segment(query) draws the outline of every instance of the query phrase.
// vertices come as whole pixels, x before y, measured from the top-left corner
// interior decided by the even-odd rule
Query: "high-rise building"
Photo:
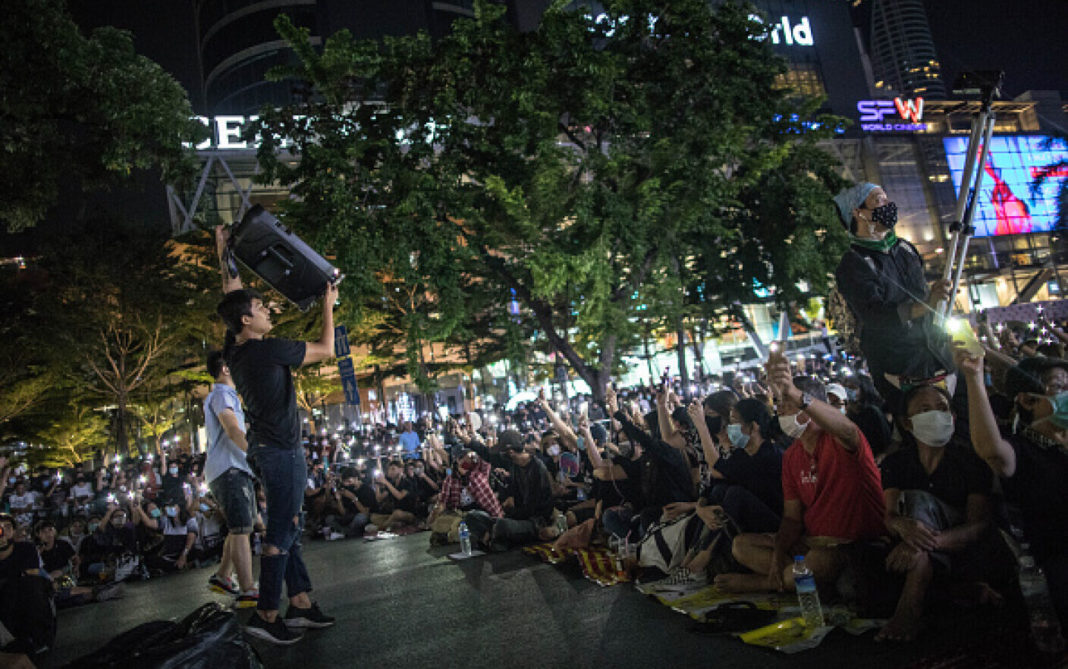
[[[930,99],[946,99],[946,89],[924,6],[922,0],[872,0],[870,7],[869,49],[875,92],[880,95],[903,95],[918,96]]]
[[[265,74],[274,67],[291,63],[296,56],[274,28],[274,21],[281,14],[287,14],[296,26],[307,29],[312,47],[319,47],[331,35],[343,29],[348,30],[355,38],[380,38],[384,36],[410,34],[423,31],[436,38],[445,35],[456,18],[473,16],[473,0],[306,0],[193,0],[206,115],[232,114],[245,115],[254,114],[265,105],[286,105],[303,95],[288,81],[265,81]],[[510,17],[519,24],[531,19],[509,2]]]

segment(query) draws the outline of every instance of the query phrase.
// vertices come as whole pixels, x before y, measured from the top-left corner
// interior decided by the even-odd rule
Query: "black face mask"
[[[895,202],[890,202],[872,210],[872,220],[887,228],[892,229],[896,225],[898,218],[897,206]]]

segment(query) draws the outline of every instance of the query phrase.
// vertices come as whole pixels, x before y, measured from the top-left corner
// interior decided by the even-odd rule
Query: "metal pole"
[[[985,116],[985,126],[983,130],[983,140],[980,157],[976,172],[974,191],[967,209],[960,232],[963,236],[963,240],[960,257],[956,264],[956,270],[953,281],[952,291],[945,307],[944,316],[948,316],[952,310],[953,298],[958,290],[967,255],[967,249],[971,238],[975,231],[972,223],[976,207],[976,201],[979,196],[984,174],[982,166],[986,164],[990,146],[992,135],[996,120],[996,114],[990,110]]]
[[[958,247],[961,230],[959,226],[964,217],[969,196],[972,190],[972,183],[975,167],[976,157],[979,147],[979,142],[986,124],[987,110],[985,105],[974,120],[969,138],[968,147],[964,169],[962,173],[960,188],[951,231],[950,248],[946,256],[947,260],[943,275],[943,280],[949,280],[951,277]]]

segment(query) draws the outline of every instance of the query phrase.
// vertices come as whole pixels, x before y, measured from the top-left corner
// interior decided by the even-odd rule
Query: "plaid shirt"
[[[503,511],[497,498],[493,492],[488,481],[488,477],[491,467],[489,462],[481,460],[476,468],[472,469],[467,477],[467,488],[479,507],[495,518],[503,518]],[[446,509],[455,509],[460,506],[461,492],[464,485],[459,476],[449,475],[443,482],[439,496],[439,502],[443,504]]]

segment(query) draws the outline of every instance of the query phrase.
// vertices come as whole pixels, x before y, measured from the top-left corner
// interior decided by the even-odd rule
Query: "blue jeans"
[[[275,546],[280,552],[274,555],[262,554],[261,559],[259,610],[268,611],[278,610],[284,582],[290,598],[312,590],[310,579],[302,557],[301,535],[303,528],[303,515],[301,511],[307,479],[307,470],[303,449],[283,449],[267,447],[256,447],[253,457],[266,497],[267,504],[265,546]]]

